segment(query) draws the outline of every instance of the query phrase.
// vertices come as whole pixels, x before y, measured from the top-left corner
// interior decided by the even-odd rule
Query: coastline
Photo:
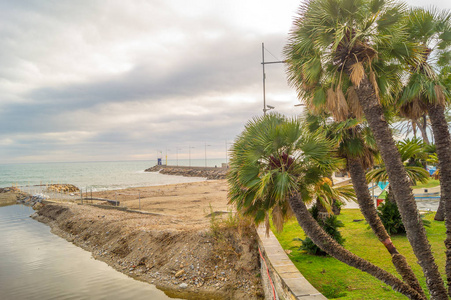
[[[132,277],[155,285],[173,297],[182,297],[188,299],[262,299],[262,291],[259,277],[258,254],[255,229],[247,225],[239,230],[232,228],[215,216],[217,223],[212,223],[211,212],[226,212],[228,208],[226,196],[225,179],[200,182],[119,190],[126,196],[125,204],[133,208],[137,203],[132,194],[141,193],[142,213],[127,212],[99,207],[66,203],[55,203],[47,204],[33,215],[35,219],[49,225],[54,233],[92,253],[93,257],[105,262],[117,270]],[[97,193],[111,193],[119,191],[105,191]],[[217,226],[215,233],[211,230],[213,226]]]

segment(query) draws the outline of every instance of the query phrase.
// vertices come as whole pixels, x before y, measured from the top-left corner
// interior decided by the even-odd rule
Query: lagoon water
[[[80,188],[88,188],[94,191],[98,190],[117,189],[129,187],[148,186],[177,183],[198,181],[203,179],[178,176],[170,176],[156,173],[144,172],[144,170],[155,165],[157,161],[121,161],[117,162],[84,162],[62,163],[37,163],[15,164],[0,164],[0,187],[8,187],[13,185],[20,186],[56,183],[62,183],[73,184]],[[167,161],[167,165],[201,166],[205,166],[205,160],[198,159],[189,161],[187,160]],[[211,159],[207,161],[208,166],[220,166],[223,160],[219,159]]]
[[[138,281],[116,271],[105,263],[93,259],[90,253],[51,233],[48,226],[28,217],[34,212],[31,208],[20,205],[0,207],[0,300],[52,299],[151,299],[158,300],[170,298],[150,284]]]

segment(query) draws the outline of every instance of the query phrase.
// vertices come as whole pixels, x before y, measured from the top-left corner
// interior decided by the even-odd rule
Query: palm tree
[[[447,299],[447,292],[434,258],[415,201],[408,179],[389,126],[384,117],[384,111],[380,101],[390,96],[399,86],[401,82],[394,71],[404,69],[406,60],[416,65],[422,54],[421,47],[406,40],[404,16],[406,11],[405,5],[386,1],[352,0],[312,0],[301,6],[299,17],[295,21],[295,28],[291,31],[289,42],[285,49],[290,83],[295,86],[302,99],[309,98],[314,102],[327,92],[340,109],[343,98],[341,91],[345,83],[350,82],[374,136],[378,147],[385,164],[401,216],[407,232],[407,237],[427,279],[428,289],[434,299]],[[327,91],[324,90],[323,82],[332,82]]]
[[[313,200],[312,195],[314,188],[331,172],[336,170],[340,160],[335,157],[332,148],[332,144],[319,133],[309,134],[307,130],[303,130],[299,120],[295,119],[289,120],[280,115],[270,114],[264,117],[255,118],[247,124],[245,129],[236,140],[231,151],[230,169],[228,176],[230,202],[235,204],[240,212],[253,217],[256,223],[263,222],[267,213],[276,210],[278,214],[288,215],[291,211],[296,217],[298,222],[313,242],[330,255],[347,264],[368,273],[389,285],[395,290],[413,299],[425,299],[425,297],[393,275],[346,250],[329,236],[319,225],[309,213],[305,203]]]
[[[445,216],[451,216],[451,138],[445,116],[445,102],[450,99],[449,88],[449,67],[451,56],[451,15],[450,11],[442,12],[435,10],[413,9],[409,16],[409,38],[419,43],[425,50],[421,61],[417,64],[412,66],[412,73],[402,99],[410,101],[420,101],[426,104],[436,144],[437,155],[439,160],[441,193],[439,207],[435,219],[443,221]],[[445,242],[447,250],[446,270],[448,285],[448,293],[451,297],[451,217],[446,217],[447,236]]]
[[[451,33],[451,12],[440,12],[434,9],[426,10],[417,8],[410,11],[408,29],[409,39],[417,42],[425,49],[422,59],[418,64],[411,67],[411,73],[408,82],[400,99],[401,107],[410,106],[420,108],[416,110],[416,113],[428,113],[437,147],[437,153],[442,171],[440,183],[441,187],[441,196],[438,210],[434,220],[443,221],[445,216],[444,212],[446,204],[451,202],[451,140],[445,116],[445,101],[450,98],[449,91],[450,86],[446,84],[446,80],[449,76],[449,65],[451,56],[451,40],[449,36]],[[448,76],[440,76],[440,72],[446,71],[442,75],[448,74]],[[411,115],[415,113],[414,110],[406,115]],[[451,215],[451,203],[448,209]],[[448,225],[451,230],[451,220]],[[451,296],[451,288],[449,292]]]
[[[374,202],[369,192],[364,170],[373,166],[373,158],[377,153],[375,142],[368,127],[363,123],[355,119],[351,119],[341,122],[325,122],[322,116],[307,115],[306,121],[308,125],[309,130],[322,130],[326,131],[326,136],[333,140],[336,144],[338,155],[346,160],[346,165],[350,173],[354,189],[356,193],[359,206],[367,222],[379,240],[386,248],[392,258],[392,262],[405,282],[425,297],[424,293],[416,277],[404,256],[397,250],[378,215]]]

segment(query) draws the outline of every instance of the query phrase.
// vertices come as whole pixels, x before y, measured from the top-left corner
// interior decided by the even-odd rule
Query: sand
[[[177,219],[179,223],[190,228],[199,228],[209,226],[211,219],[211,213],[226,213],[232,211],[233,206],[228,204],[227,195],[227,180],[210,180],[206,181],[159,186],[131,188],[121,190],[111,191],[93,192],[92,196],[95,198],[101,198],[120,201],[120,206],[124,206],[132,210],[137,210],[167,217],[163,219]],[[173,228],[178,228],[177,224],[171,223]]]

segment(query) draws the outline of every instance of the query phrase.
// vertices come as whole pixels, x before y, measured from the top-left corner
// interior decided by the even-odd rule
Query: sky
[[[187,159],[191,148],[191,158],[204,158],[206,148],[210,158],[225,158],[226,151],[249,119],[263,114],[262,55],[262,43],[265,43],[265,61],[279,61],[284,59],[282,51],[294,18],[301,1],[237,0],[131,0],[127,1],[105,0],[26,0],[16,1],[0,0],[0,163],[57,162],[135,160],[155,160],[158,156],[167,154],[169,159]],[[275,111],[288,115],[296,115],[302,111],[293,88],[288,85],[283,64],[266,65],[266,103],[275,107]],[[451,1],[429,1],[409,0],[411,4],[451,9]]]

